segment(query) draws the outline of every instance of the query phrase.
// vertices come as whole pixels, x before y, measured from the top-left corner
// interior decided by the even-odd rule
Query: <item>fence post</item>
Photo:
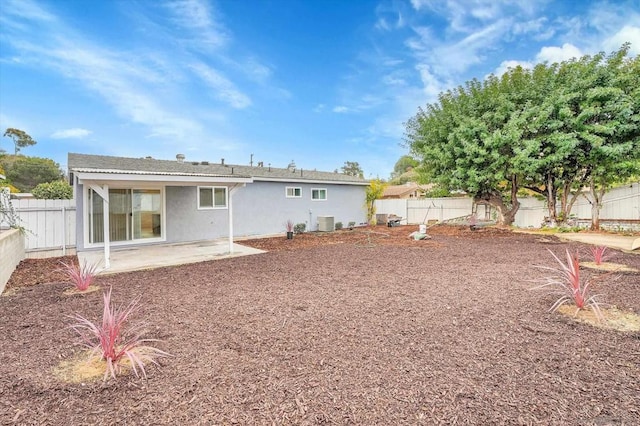
[[[63,204],[61,208],[62,216],[62,255],[66,257],[66,211],[64,206]]]

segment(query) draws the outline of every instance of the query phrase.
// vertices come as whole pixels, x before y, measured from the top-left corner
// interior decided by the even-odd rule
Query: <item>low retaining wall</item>
[[[25,238],[18,230],[14,229],[8,230],[0,230],[0,294],[2,293],[14,270],[21,260],[25,258]]]

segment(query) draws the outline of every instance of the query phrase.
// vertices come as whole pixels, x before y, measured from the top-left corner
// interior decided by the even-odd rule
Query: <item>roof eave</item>
[[[352,185],[363,186],[367,186],[371,184],[367,181],[345,181],[326,179],[315,179],[293,178],[279,178],[275,177],[255,176],[252,181],[271,181],[275,182],[298,183],[325,184]]]
[[[114,182],[135,182],[158,183],[189,184],[191,185],[221,183],[219,184],[250,183],[254,181],[251,177],[241,176],[194,174],[166,173],[139,173],[127,171],[123,171],[116,173],[112,171],[108,172],[102,171],[82,171],[76,169],[72,171],[77,178],[80,184],[88,181],[105,183]]]

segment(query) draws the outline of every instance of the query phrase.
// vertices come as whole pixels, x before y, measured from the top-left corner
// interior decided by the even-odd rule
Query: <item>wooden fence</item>
[[[28,257],[64,255],[75,251],[76,231],[76,209],[75,200],[47,200],[24,199],[10,201],[20,219],[20,223],[27,231],[25,239],[26,252]],[[415,224],[430,223],[453,219],[471,214],[473,201],[469,197],[412,199],[376,200],[377,214],[394,214],[403,218],[403,223]],[[601,216],[602,226],[616,229],[640,229],[640,182],[614,189],[605,195]],[[521,207],[516,216],[515,225],[519,227],[540,227],[547,213],[545,201],[534,198],[523,198]],[[587,198],[581,196],[572,211],[581,226],[590,226],[591,206]],[[485,216],[484,206],[479,206],[477,214],[480,219],[489,218]],[[486,211],[486,216],[490,215],[491,211]]]
[[[29,257],[37,257],[36,252],[42,252],[52,256],[70,254],[69,250],[75,250],[76,234],[76,213],[75,200],[54,200],[23,199],[19,200],[11,200],[14,209],[20,218],[20,225],[26,229],[25,240],[25,249]]]
[[[403,218],[403,223],[417,224],[448,220],[472,214],[472,198],[464,197],[445,198],[411,199],[392,199],[376,201],[376,212],[380,214],[394,214]],[[605,195],[600,215],[602,227],[618,230],[631,229],[640,230],[640,182],[613,189]],[[530,197],[520,198],[521,206],[515,218],[514,226],[524,228],[539,228],[548,214],[545,200]],[[580,196],[573,208],[571,213],[576,218],[574,222],[579,226],[588,227],[591,222],[591,204],[586,196]],[[485,219],[485,206],[478,206],[478,218]],[[491,211],[487,211],[487,215],[491,215]]]

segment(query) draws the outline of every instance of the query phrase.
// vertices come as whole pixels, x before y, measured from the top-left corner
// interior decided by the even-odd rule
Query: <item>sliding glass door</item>
[[[162,192],[158,189],[109,189],[109,229],[110,241],[115,242],[141,240],[162,237]],[[89,224],[89,243],[99,243],[104,242],[104,222],[103,199],[96,193],[89,188],[88,218]]]

